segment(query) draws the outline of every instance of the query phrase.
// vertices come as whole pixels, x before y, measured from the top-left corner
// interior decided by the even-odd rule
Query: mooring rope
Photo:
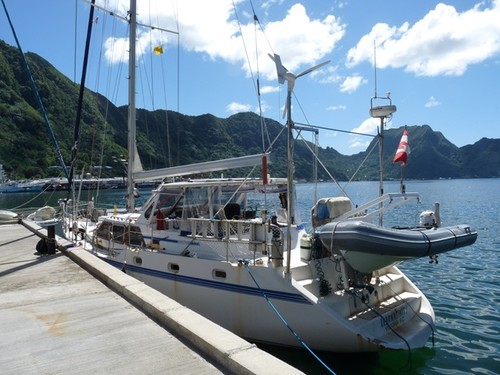
[[[295,337],[306,350],[326,369],[332,374],[336,375],[334,371],[328,367],[328,365],[323,362],[318,356],[302,339],[299,335],[289,324],[286,320],[280,313],[273,303],[268,297],[266,293],[260,286],[254,277],[250,270],[248,264],[250,263],[246,260],[239,260],[240,264],[244,265],[250,276],[259,290],[260,290],[263,296],[276,314],[279,318]]]
[[[346,290],[346,294],[347,293],[353,296],[354,300],[357,298],[371,311],[380,317],[380,318],[393,333],[404,342],[407,347],[408,351],[408,357],[407,361],[405,365],[401,367],[401,369],[408,368],[412,369],[412,357],[411,348],[407,340],[395,330],[383,315],[371,306],[362,298],[358,296],[356,292]]]

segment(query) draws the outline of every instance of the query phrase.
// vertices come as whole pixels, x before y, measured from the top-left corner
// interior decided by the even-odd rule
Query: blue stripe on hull
[[[132,272],[161,279],[169,280],[209,288],[231,292],[240,294],[244,294],[263,297],[262,296],[264,292],[268,298],[298,303],[311,304],[304,296],[297,294],[257,288],[221,282],[209,280],[159,271],[128,264],[124,265],[119,262],[104,258],[101,258],[114,267],[127,271],[128,270]]]

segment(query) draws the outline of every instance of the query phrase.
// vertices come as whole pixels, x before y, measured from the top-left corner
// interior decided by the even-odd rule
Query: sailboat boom
[[[134,181],[138,182],[163,178],[180,176],[210,172],[231,169],[235,168],[250,167],[254,166],[262,162],[262,158],[265,154],[269,158],[269,152],[264,154],[257,154],[219,160],[206,162],[197,163],[166,168],[144,171],[134,173],[133,176]]]

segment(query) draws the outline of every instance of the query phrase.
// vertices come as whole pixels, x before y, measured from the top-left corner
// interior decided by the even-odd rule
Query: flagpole
[[[400,191],[403,195],[406,191],[404,190],[406,190],[404,182],[404,175],[406,164],[405,164],[401,166],[401,174],[400,187]]]

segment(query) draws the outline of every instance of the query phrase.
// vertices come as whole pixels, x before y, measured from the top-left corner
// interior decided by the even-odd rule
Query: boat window
[[[140,257],[134,256],[133,259],[134,263],[138,265],[142,265],[142,258]]]
[[[181,190],[176,192],[162,192],[159,197],[154,211],[156,215],[160,210],[163,216],[167,218],[171,216],[179,216],[182,208],[183,200],[183,196]]]
[[[216,278],[224,278],[225,280],[226,276],[226,272],[222,270],[213,270],[213,277]]]
[[[178,264],[170,263],[168,264],[168,268],[171,272],[178,273],[179,271],[179,266]]]
[[[129,229],[129,234],[128,243],[131,245],[142,246],[144,243],[142,233],[139,227],[135,226],[131,226]]]
[[[153,210],[153,205],[150,205],[146,210],[144,214],[144,217],[147,219],[149,219],[150,215],[151,217],[152,208]]]
[[[97,230],[97,234],[96,234],[98,238],[101,238],[109,241],[111,238],[111,223],[103,221],[98,227]]]
[[[186,188],[184,202],[183,219],[195,217],[207,217],[210,215],[209,206],[209,198],[207,188],[203,187],[196,187],[187,189]]]
[[[124,226],[118,225],[114,225],[112,228],[113,240],[116,242],[120,243],[124,243],[125,238],[124,237],[125,234],[125,230]]]

